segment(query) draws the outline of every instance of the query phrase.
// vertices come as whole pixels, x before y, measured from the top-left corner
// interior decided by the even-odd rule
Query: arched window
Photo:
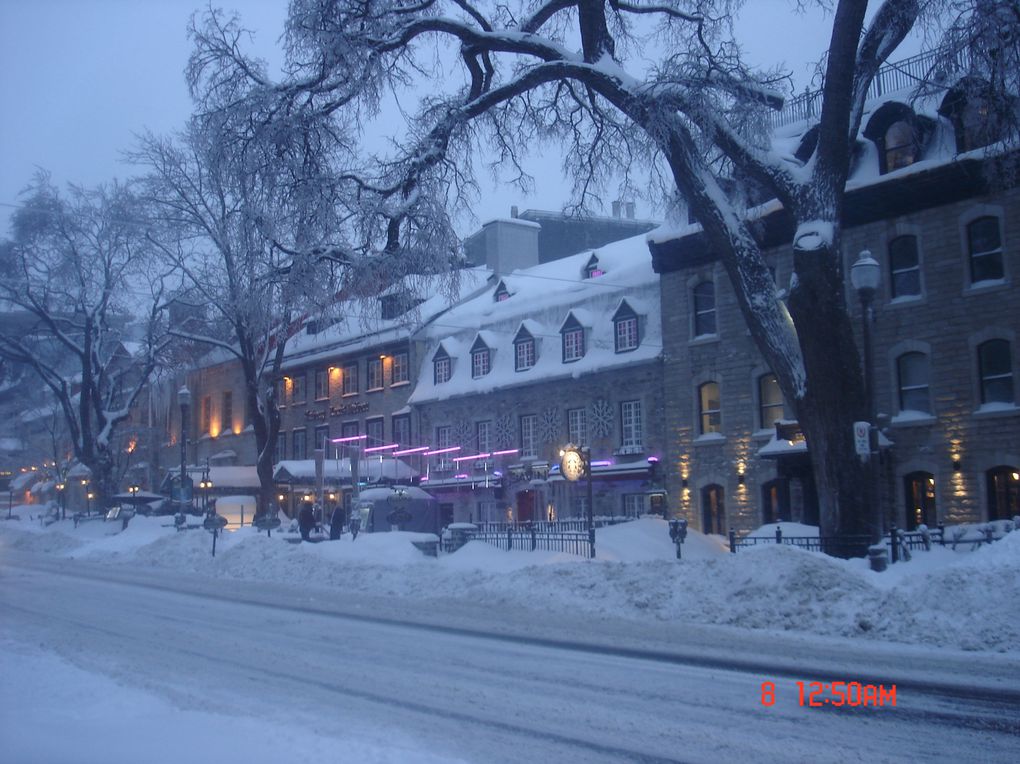
[[[907,530],[916,530],[919,525],[923,524],[930,527],[937,523],[935,484],[935,477],[931,472],[917,471],[907,474],[904,478],[905,512],[905,526]]]
[[[762,499],[762,520],[764,524],[786,521],[791,520],[789,479],[784,478],[776,478],[761,485]]]
[[[962,153],[994,143],[1003,137],[1005,121],[1001,113],[995,108],[995,100],[990,96],[991,89],[988,83],[977,78],[966,77],[950,90],[939,109],[939,113],[948,118],[953,123],[957,151]]]
[[[910,235],[904,235],[893,239],[889,245],[889,262],[891,286],[891,293],[893,298],[916,296],[921,295],[920,264],[916,236]]]
[[[698,389],[700,434],[716,433],[721,431],[721,402],[718,382],[708,382],[701,385]]]
[[[702,533],[709,534],[727,535],[724,499],[724,488],[717,484],[706,485],[701,490],[702,518]]]
[[[993,339],[980,344],[977,349],[978,357],[978,373],[980,385],[980,396],[981,404],[996,403],[1014,403],[1014,392],[1010,343],[1003,339]]]
[[[987,481],[988,515],[989,520],[1002,520],[1011,519],[1015,516],[1020,515],[1020,467],[1016,466],[1002,465],[989,470],[986,474]]]
[[[908,352],[897,357],[898,397],[900,411],[913,411],[931,414],[931,409],[929,383],[929,365],[928,358],[923,352]]]
[[[974,220],[967,225],[968,259],[969,257],[971,284],[985,281],[996,281],[1005,278],[999,220],[996,216],[983,216]]]
[[[898,120],[889,125],[884,134],[884,151],[885,165],[884,172],[890,172],[913,164],[918,159],[918,147],[913,126],[907,120]]]
[[[695,286],[693,290],[693,321],[695,337],[716,334],[715,288],[713,281],[703,281]]]

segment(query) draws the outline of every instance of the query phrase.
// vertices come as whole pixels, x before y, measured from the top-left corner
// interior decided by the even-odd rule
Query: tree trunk
[[[797,330],[808,383],[803,398],[794,401],[797,416],[808,445],[819,499],[820,530],[823,536],[866,533],[868,529],[868,471],[855,452],[853,437],[853,421],[867,419],[865,389],[859,354],[845,302],[839,256],[833,245],[816,249],[794,249],[794,263],[798,279],[797,287],[790,292],[789,308]]]

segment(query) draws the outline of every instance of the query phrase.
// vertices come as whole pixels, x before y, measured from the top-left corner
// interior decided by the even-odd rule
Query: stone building
[[[596,515],[634,515],[659,507],[657,464],[663,448],[662,350],[657,283],[643,235],[547,263],[492,276],[488,288],[472,300],[465,301],[425,328],[425,358],[410,400],[428,449],[421,454],[422,486],[438,499],[445,521],[501,522],[584,516],[588,493],[583,482],[568,484],[559,474],[559,450],[569,443],[590,447],[593,466],[593,510]]]
[[[879,490],[887,527],[1004,519],[1020,513],[1020,346],[1020,190],[1016,186],[1017,150],[990,121],[974,89],[957,87],[919,100],[908,93],[890,94],[868,105],[848,185],[842,241],[845,273],[866,249],[881,265],[882,279],[875,299],[872,325],[873,392],[881,436]],[[764,365],[746,329],[730,284],[716,256],[706,248],[697,224],[651,242],[655,270],[661,274],[668,467],[665,471],[671,509],[708,533],[745,530],[779,519],[818,523],[808,451],[769,369]],[[780,294],[791,278],[793,226],[789,216],[774,202],[762,217],[761,234]],[[815,137],[808,123],[786,127],[786,136],[800,153]],[[860,303],[847,278],[845,298],[860,333]]]

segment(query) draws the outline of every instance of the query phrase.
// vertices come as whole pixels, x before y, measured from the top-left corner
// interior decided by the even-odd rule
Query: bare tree
[[[245,33],[238,20],[211,10],[192,25],[195,49],[186,71],[196,110],[186,130],[174,140],[147,136],[132,157],[148,168],[147,195],[162,222],[151,238],[184,276],[187,295],[212,310],[224,332],[202,333],[175,328],[176,335],[223,350],[240,362],[257,449],[256,469],[260,480],[259,513],[272,504],[275,448],[280,421],[274,383],[280,378],[288,340],[307,317],[329,318],[353,298],[376,291],[411,273],[435,272],[437,259],[448,267],[450,247],[436,246],[441,238],[453,242],[449,227],[431,223],[442,218],[435,210],[419,211],[406,204],[396,208],[354,168],[354,140],[358,115],[352,104],[370,84],[358,78],[358,70],[340,68],[331,74],[329,102],[311,102],[303,88],[276,88],[260,63],[240,54]],[[409,231],[401,251],[372,244],[378,239],[397,241],[400,230]],[[414,227],[407,218],[428,223]]]
[[[867,0],[835,1],[815,141],[808,155],[796,157],[772,147],[767,113],[784,105],[782,72],[755,72],[744,64],[730,27],[738,1],[551,0],[490,6],[463,0],[293,0],[286,35],[292,66],[275,86],[258,74],[227,37],[209,38],[193,64],[200,71],[251,78],[277,104],[297,108],[310,119],[345,110],[371,114],[384,91],[414,82],[428,83],[392,160],[365,167],[358,182],[377,208],[387,210],[384,250],[398,252],[420,230],[447,225],[448,201],[470,186],[470,158],[481,143],[494,152],[492,163],[515,169],[522,184],[530,181],[519,160],[541,139],[560,139],[566,146],[565,170],[575,179],[576,203],[584,207],[598,200],[614,173],[632,188],[631,167],[647,167],[663,192],[689,205],[704,231],[708,246],[721,257],[751,334],[795,411],[810,445],[824,535],[868,529],[869,512],[860,490],[864,470],[854,452],[851,423],[867,417],[864,383],[847,307],[840,250],[844,189],[867,92],[879,68],[920,20],[958,9],[957,39],[984,22],[986,31],[1005,22],[986,23],[1004,4],[978,0],[884,0],[865,26]],[[747,208],[763,198],[776,198],[792,219],[795,276],[786,304],[778,298]]]
[[[120,444],[118,436],[168,342],[161,319],[163,280],[157,269],[152,276],[152,248],[147,244],[136,198],[127,187],[116,184],[91,190],[71,186],[63,197],[45,175],[38,176],[27,191],[27,200],[12,216],[13,237],[5,246],[7,265],[0,280],[0,294],[10,307],[23,312],[24,321],[6,322],[0,332],[0,355],[31,370],[54,397],[63,418],[73,457],[91,470],[92,487],[101,505],[114,493]]]

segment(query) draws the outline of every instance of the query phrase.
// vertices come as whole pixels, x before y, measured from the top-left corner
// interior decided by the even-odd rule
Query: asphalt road
[[[303,586],[267,585],[13,554],[0,562],[0,626],[6,634],[56,652],[79,666],[162,695],[179,704],[268,719],[305,720],[320,734],[342,738],[353,729],[397,729],[431,751],[476,762],[874,761],[1020,761],[1020,663],[1014,659],[912,649],[675,624],[661,627],[485,607],[485,603],[427,602],[362,597]],[[812,681],[896,685],[895,704],[801,707],[797,682]],[[828,691],[817,698],[837,699]]]

